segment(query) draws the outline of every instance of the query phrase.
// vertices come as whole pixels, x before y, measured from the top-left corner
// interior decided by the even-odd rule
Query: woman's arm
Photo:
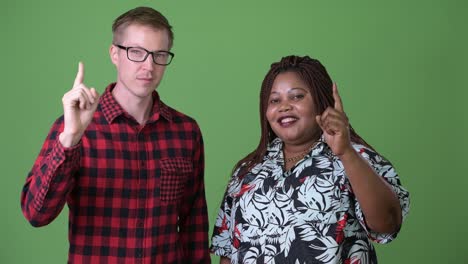
[[[402,213],[399,201],[396,195],[389,184],[379,175],[375,171],[363,157],[352,148],[338,157],[342,162],[351,185],[355,196],[359,203],[364,214],[366,223],[371,230],[381,233],[393,233],[399,230],[402,220]]]
[[[317,116],[316,120],[323,132],[326,141],[332,151],[342,162],[354,193],[360,205],[365,217],[366,223],[371,230],[381,233],[393,233],[399,230],[402,220],[402,213],[398,198],[390,186],[382,177],[378,175],[370,165],[351,145],[349,123],[344,111],[342,102],[335,84],[333,86],[333,95],[335,103],[334,107],[328,107],[322,114]]]

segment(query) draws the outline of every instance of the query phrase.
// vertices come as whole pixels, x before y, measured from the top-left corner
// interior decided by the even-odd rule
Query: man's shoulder
[[[173,122],[180,123],[191,123],[197,126],[198,126],[197,121],[192,117],[170,106],[161,101],[161,107],[160,111],[164,112],[166,112],[161,114],[166,114]]]

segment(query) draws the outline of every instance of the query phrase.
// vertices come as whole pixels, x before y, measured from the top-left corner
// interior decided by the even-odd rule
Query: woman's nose
[[[279,110],[281,112],[286,112],[292,109],[291,105],[290,104],[287,100],[283,100],[285,101],[281,102]]]

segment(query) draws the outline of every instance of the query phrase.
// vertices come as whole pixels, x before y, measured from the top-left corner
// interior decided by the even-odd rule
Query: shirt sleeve
[[[232,207],[233,203],[233,193],[236,193],[236,189],[238,192],[238,179],[237,175],[240,171],[238,168],[234,173],[229,181],[218,212],[213,230],[211,245],[210,250],[213,254],[220,256],[231,258],[232,254],[233,254],[232,250],[234,246],[233,231],[235,223],[232,223],[232,220],[235,214]]]
[[[63,118],[59,118],[52,127],[32,168],[27,177],[21,196],[21,205],[23,213],[26,218],[33,226],[37,227],[47,225],[56,218],[63,208],[68,196],[74,185],[74,179],[73,175],[78,171],[80,162],[81,142],[70,148],[63,147],[59,141],[58,136],[63,129]]]
[[[389,183],[393,191],[399,200],[402,211],[402,223],[409,213],[409,204],[410,202],[409,193],[402,185],[397,173],[391,163],[383,157],[371,150],[358,144],[355,148],[365,160],[367,160],[376,173]],[[390,234],[380,233],[370,230],[365,221],[364,215],[359,202],[355,198],[355,214],[361,226],[365,229],[368,236],[372,241],[382,244],[389,243],[397,237],[398,231]]]
[[[184,195],[182,212],[179,217],[180,222],[179,231],[180,239],[184,253],[185,263],[211,263],[208,245],[208,232],[209,228],[208,219],[207,207],[205,195],[204,174],[204,148],[202,135],[197,125],[194,134],[195,132],[194,142],[193,177],[186,186],[188,186],[188,188]]]

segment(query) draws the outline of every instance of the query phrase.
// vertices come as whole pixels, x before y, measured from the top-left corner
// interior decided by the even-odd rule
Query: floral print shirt
[[[239,168],[233,175],[227,187],[215,224],[212,240],[211,253],[231,259],[231,263],[362,263],[378,263],[372,241],[379,243],[387,243],[393,240],[397,234],[386,234],[373,232],[367,226],[359,203],[354,195],[342,163],[332,152],[322,137],[321,141],[300,161],[288,171],[283,170],[284,160],[281,140],[277,137],[270,145],[262,163],[258,164],[242,178],[237,177]],[[375,171],[389,183],[399,199],[404,218],[409,212],[409,194],[401,185],[397,174],[389,161],[363,145],[353,144],[354,148],[366,159]]]

